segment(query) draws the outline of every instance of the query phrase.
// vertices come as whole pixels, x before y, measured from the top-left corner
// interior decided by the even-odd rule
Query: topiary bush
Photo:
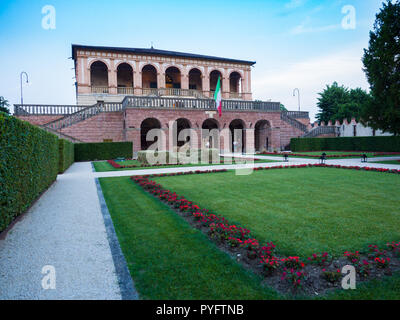
[[[327,138],[292,138],[290,146],[292,152],[307,151],[360,151],[391,152],[400,152],[400,136],[382,136],[378,137],[349,137]]]
[[[133,142],[105,142],[103,143],[77,143],[74,145],[75,149],[75,161],[78,162],[87,161],[106,160],[110,160],[118,158],[132,158],[133,154]]]
[[[19,119],[0,112],[0,232],[4,230],[16,217],[26,211],[38,196],[42,193],[56,180],[59,169],[59,145],[57,136]]]
[[[74,143],[71,142],[64,139],[59,139],[59,173],[64,173],[74,162]]]

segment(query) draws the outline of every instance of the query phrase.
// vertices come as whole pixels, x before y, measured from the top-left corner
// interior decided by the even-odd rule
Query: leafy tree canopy
[[[368,93],[361,88],[349,89],[343,86],[339,86],[337,82],[335,82],[331,85],[327,85],[323,92],[319,94],[318,102],[317,105],[320,111],[316,116],[318,121],[328,123],[330,120],[335,123],[337,119],[341,122],[346,118],[349,122],[353,117],[359,120],[362,108],[369,103],[370,97]]]
[[[372,98],[369,104],[363,110],[362,117],[373,129],[378,129],[398,135],[400,134],[400,1],[398,0],[394,3],[388,1],[377,15],[373,29],[370,33],[369,48],[364,50],[363,62],[366,75],[370,85]]]
[[[9,104],[7,100],[2,96],[0,96],[0,112],[4,112],[8,114],[10,114],[10,112],[8,108]]]
[[[286,107],[282,104],[280,104],[280,110],[283,111],[288,111]]]

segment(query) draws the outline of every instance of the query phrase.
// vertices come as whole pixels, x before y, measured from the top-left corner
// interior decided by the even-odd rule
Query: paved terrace
[[[183,172],[200,170],[248,168],[252,165],[220,165],[216,166],[119,171],[94,173],[90,163],[75,163],[65,174],[58,176],[57,182],[20,218],[9,231],[0,235],[0,299],[56,299],[105,299],[118,300],[128,297],[122,293],[127,290],[121,282],[121,262],[115,259],[115,241],[109,231],[109,219],[103,217],[96,187],[95,178],[139,175],[161,173]],[[41,283],[44,276],[41,272],[44,265],[53,265],[56,269],[56,290],[43,290]],[[379,168],[400,169],[400,165],[389,165],[369,163],[364,164],[358,159],[345,159],[343,160],[327,160],[327,164],[338,164],[346,166],[366,166]],[[312,159],[292,158],[287,165],[292,165],[318,163],[320,160]],[[282,163],[260,163],[255,167],[270,167],[282,165]],[[400,157],[375,158],[374,161],[400,159]],[[256,156],[263,159],[280,160],[280,157]],[[134,293],[127,298],[137,298]]]

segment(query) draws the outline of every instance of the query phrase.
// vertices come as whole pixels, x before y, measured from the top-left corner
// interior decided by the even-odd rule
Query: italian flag
[[[222,115],[222,100],[221,85],[221,81],[220,77],[219,77],[214,97],[219,114],[219,117],[223,116]]]

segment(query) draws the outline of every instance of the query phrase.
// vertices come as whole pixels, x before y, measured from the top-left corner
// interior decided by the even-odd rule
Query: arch
[[[109,84],[108,79],[108,70],[109,70],[107,66],[104,62],[98,60],[93,62],[90,66],[90,76],[91,82],[92,92],[97,93],[108,93],[108,88]],[[101,91],[102,92],[97,92],[97,91]]]
[[[169,66],[165,71],[165,80],[166,88],[170,88],[179,89],[181,88],[181,72],[179,68],[175,66]]]
[[[157,89],[158,87],[157,74],[157,70],[155,66],[151,64],[146,64],[142,69],[141,71],[142,75],[142,87],[145,89]]]
[[[245,149],[245,138],[246,140],[245,132],[246,126],[244,121],[240,119],[236,119],[230,122],[229,128],[231,133],[231,148],[232,152],[239,152],[244,153]],[[241,135],[240,132],[240,131],[237,130],[241,130]]]
[[[178,69],[181,74],[184,74],[184,69],[182,65],[172,64],[166,64],[168,65],[164,65],[163,69],[165,74],[167,70],[172,67],[173,68],[174,68]]]
[[[172,129],[173,131],[173,144],[171,144],[175,147],[181,147],[187,143],[190,142],[190,138],[188,136],[185,141],[178,141],[179,135],[181,132],[183,130],[192,128],[191,122],[188,119],[184,118],[179,118],[174,121]]]
[[[202,91],[202,71],[197,68],[192,68],[189,72],[189,89]]]
[[[143,121],[142,122],[140,127],[141,141],[141,150],[146,150],[153,144],[158,140],[156,139],[152,141],[147,141],[147,135],[150,130],[155,129],[161,129],[161,124],[159,120],[155,118],[148,118]]]
[[[206,147],[217,149],[219,149],[220,143],[219,130],[220,126],[218,121],[215,119],[211,118],[205,120],[202,125],[202,144]]]
[[[218,77],[222,78],[221,79],[221,89],[223,89],[223,74],[218,70],[214,70],[210,72],[210,77],[209,75],[210,81],[210,90],[212,93],[215,92],[218,80]]]
[[[254,131],[255,151],[259,152],[262,151],[268,151],[270,147],[271,143],[271,123],[267,120],[260,120],[255,124]]]
[[[123,62],[124,63],[120,63],[117,67],[117,83],[118,93],[121,94],[133,94],[134,81],[133,78],[133,69],[131,65]]]
[[[94,58],[90,59],[92,60],[88,59],[88,68],[90,69],[93,64],[97,62],[100,62],[106,65],[108,70],[112,70],[111,69],[109,61],[102,59]]]
[[[230,88],[230,93],[238,94],[241,93],[241,81],[242,77],[240,73],[236,71],[234,71],[230,74],[229,78]]]
[[[219,129],[220,127],[219,123],[216,119],[212,118],[209,118],[204,121],[202,125],[202,129],[206,129],[210,130],[215,129]]]

